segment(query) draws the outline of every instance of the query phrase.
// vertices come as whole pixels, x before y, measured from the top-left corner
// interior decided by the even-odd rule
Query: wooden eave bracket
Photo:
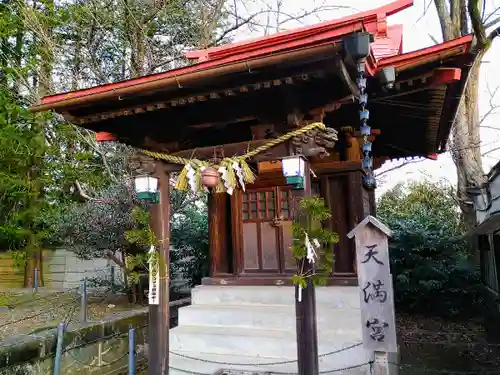
[[[335,64],[337,68],[337,76],[341,79],[344,84],[349,90],[351,94],[355,97],[359,97],[360,94],[358,86],[357,86],[355,81],[352,79],[344,62],[339,56],[335,61]]]
[[[453,82],[460,81],[461,77],[461,68],[438,68],[433,71],[433,75],[431,81],[431,86],[434,87],[439,86],[444,84],[448,84]]]

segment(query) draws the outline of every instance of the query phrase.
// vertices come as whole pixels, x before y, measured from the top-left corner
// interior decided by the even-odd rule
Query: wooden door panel
[[[279,269],[280,256],[279,258],[279,244],[277,228],[273,224],[273,220],[276,216],[276,188],[260,188],[258,189],[250,189],[245,193],[243,193],[242,202],[243,236],[243,262],[245,271],[262,272],[277,272]]]
[[[287,220],[283,221],[281,229],[282,231],[282,244],[284,263],[284,268],[285,272],[296,272],[296,262],[291,249],[293,242],[292,225],[292,221]]]
[[[243,264],[244,270],[249,271],[255,271],[259,270],[259,244],[258,227],[258,223],[252,222],[243,223]]]
[[[266,271],[279,271],[279,267],[278,246],[279,248],[277,233],[277,228],[270,223],[272,222],[261,222],[260,225],[260,238],[262,258],[262,269]]]

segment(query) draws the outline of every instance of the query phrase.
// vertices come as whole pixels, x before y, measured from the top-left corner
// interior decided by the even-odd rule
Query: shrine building
[[[311,125],[311,130],[294,136],[245,160],[256,175],[255,182],[209,194],[210,275],[192,291],[192,305],[179,309],[179,326],[170,330],[170,362],[173,367],[192,371],[207,372],[229,367],[275,371],[296,371],[296,363],[258,366],[254,364],[296,359],[294,293],[290,283],[296,264],[289,250],[292,241],[290,195],[294,186],[288,183],[282,172],[282,159],[295,154],[304,154],[310,162],[312,194],[324,198],[333,216],[323,225],[339,234],[339,243],[331,247],[336,262],[325,286],[316,288],[319,353],[340,352],[320,357],[320,371],[355,366],[372,356],[357,344],[361,338],[360,305],[355,263],[354,241],[346,236],[367,214],[375,215],[373,170],[387,160],[412,157],[435,158],[444,151],[468,74],[472,35],[412,52],[403,53],[402,26],[387,23],[390,16],[412,6],[412,0],[398,0],[383,7],[339,19],[242,42],[185,53],[192,64],[165,72],[46,97],[32,111],[54,110],[75,125],[94,131],[99,141],[114,140],[148,151],[151,157],[162,155],[176,156],[183,160],[193,158],[211,163],[243,155],[285,135]],[[234,366],[192,360],[185,356],[239,364]],[[365,375],[366,369],[354,368],[344,373]],[[318,123],[327,127],[313,128]]]

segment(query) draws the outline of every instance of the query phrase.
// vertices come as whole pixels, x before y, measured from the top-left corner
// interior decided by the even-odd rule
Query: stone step
[[[183,307],[179,311],[179,325],[216,326],[224,326],[229,329],[234,327],[264,329],[274,329],[295,330],[296,321],[295,312],[295,306],[238,306],[216,305],[192,305]],[[334,334],[340,334],[353,335],[356,337],[361,337],[361,315],[360,310],[346,309],[332,309],[321,307],[317,308],[317,322],[318,330],[322,329],[326,329]]]
[[[245,305],[295,305],[294,287],[290,286],[198,286],[192,289],[192,305],[234,305],[238,306]],[[360,309],[360,299],[358,287],[340,286],[316,287],[316,300],[317,306],[323,306],[331,308],[346,309]]]
[[[219,327],[211,326],[181,325],[170,330],[170,350],[175,351],[187,351],[228,355],[246,355],[256,357],[296,358],[296,340],[295,329],[282,330]],[[318,332],[319,354],[340,349],[360,342],[359,338],[352,335],[339,334],[321,328]]]
[[[225,373],[221,370],[233,370],[232,374],[245,371],[250,371],[258,374],[262,373],[269,374],[297,374],[297,363],[294,358],[255,357],[236,355],[226,355],[207,353],[201,353],[182,351],[171,351],[169,358],[170,366],[169,375],[185,375],[186,373],[217,374]],[[366,351],[358,347],[345,352],[347,355],[334,355],[319,357],[319,368],[320,372],[329,372],[333,370],[347,369],[343,371],[335,371],[334,374],[363,375],[369,374],[369,365],[366,365],[370,359]],[[273,364],[277,362],[281,363]]]

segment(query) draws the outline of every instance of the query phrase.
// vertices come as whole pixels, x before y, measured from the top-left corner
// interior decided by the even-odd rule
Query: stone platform
[[[192,305],[179,309],[179,325],[170,330],[170,362],[172,375],[185,374],[177,369],[208,374],[212,374],[221,369],[246,370],[268,373],[297,373],[297,354],[296,345],[294,288],[287,286],[198,286],[192,290]],[[361,323],[358,287],[316,287],[318,333],[320,360],[320,372],[348,368],[335,374],[364,375],[369,373],[369,366],[355,367],[366,363],[371,359],[370,354],[357,344],[361,342]]]

